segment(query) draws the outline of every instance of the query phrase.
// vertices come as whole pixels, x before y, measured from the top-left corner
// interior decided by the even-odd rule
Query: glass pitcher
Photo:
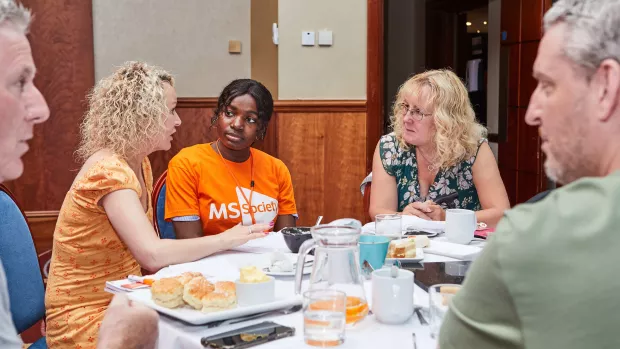
[[[360,270],[358,241],[361,233],[361,228],[352,226],[321,225],[310,228],[313,239],[306,240],[299,249],[295,280],[295,287],[297,295],[302,293],[302,280],[305,257],[314,247],[314,261],[310,278],[309,289],[335,289],[346,293],[346,323],[352,325],[364,319],[368,312],[368,307],[365,295],[362,275]]]

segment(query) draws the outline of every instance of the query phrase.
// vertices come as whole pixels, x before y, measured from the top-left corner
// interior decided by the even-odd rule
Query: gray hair
[[[585,70],[588,78],[592,76],[602,61],[606,59],[613,59],[620,62],[620,0],[560,0],[545,14],[544,19],[545,30],[558,23],[564,23],[568,26],[564,44],[563,55]]]
[[[24,7],[20,4],[18,4],[13,0],[0,0],[0,26],[6,25],[4,23],[9,23],[13,25],[16,29],[26,34],[31,20],[31,14],[29,10]]]

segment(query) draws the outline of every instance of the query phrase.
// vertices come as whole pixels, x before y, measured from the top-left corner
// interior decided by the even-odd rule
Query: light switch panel
[[[324,31],[319,31],[318,36],[318,42],[319,46],[330,46],[333,44],[333,40],[332,31],[330,30],[322,30]]]
[[[315,32],[313,31],[306,31],[302,32],[302,45],[305,46],[314,46],[315,44]]]

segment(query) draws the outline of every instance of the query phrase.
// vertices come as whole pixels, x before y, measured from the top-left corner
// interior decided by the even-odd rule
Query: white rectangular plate
[[[392,261],[397,260],[403,263],[419,262],[423,260],[424,258],[424,252],[422,248],[416,248],[416,257],[412,258],[386,258],[386,261]]]
[[[128,297],[134,301],[139,302],[164,314],[191,324],[198,325],[205,324],[213,321],[224,320],[258,313],[268,311],[288,308],[297,305],[302,304],[302,299],[300,295],[291,295],[290,292],[282,292],[292,288],[290,283],[283,284],[283,282],[276,280],[276,299],[272,302],[249,306],[237,306],[236,308],[210,313],[203,313],[188,306],[180,308],[169,309],[158,305],[152,301],[150,289],[137,290],[128,294]]]

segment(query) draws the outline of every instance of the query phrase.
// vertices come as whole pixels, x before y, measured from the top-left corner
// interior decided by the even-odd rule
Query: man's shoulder
[[[534,203],[524,203],[506,212],[497,229],[501,230],[504,225],[509,224],[512,231],[518,231],[521,236],[530,235],[539,236],[542,228],[550,229],[548,233],[563,233],[554,228],[561,228],[569,231],[582,225],[590,226],[594,220],[600,223],[620,223],[620,216],[614,215],[620,205],[620,171],[611,175],[600,178],[589,177],[578,180],[566,186],[553,190],[543,199]]]
[[[617,210],[620,205],[620,172],[601,178],[585,178],[555,190],[538,203],[517,205],[514,209],[507,211],[497,227],[494,238],[498,249],[498,257],[503,270],[530,268],[539,270],[551,267],[547,262],[551,259],[560,263],[592,258],[600,250],[605,250],[604,245],[620,246],[620,234],[612,233],[620,223],[620,215]]]

